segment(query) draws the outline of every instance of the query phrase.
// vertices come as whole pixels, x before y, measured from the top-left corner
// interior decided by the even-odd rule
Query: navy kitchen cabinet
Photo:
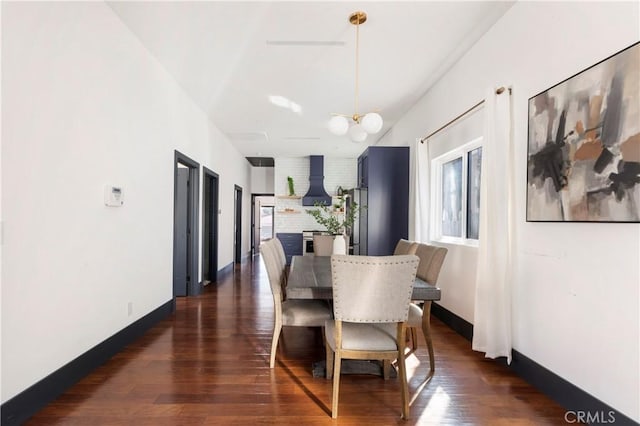
[[[286,258],[286,264],[290,265],[292,256],[297,255],[303,255],[303,244],[302,233],[277,233],[276,236],[280,241],[282,243]]]
[[[361,208],[359,218],[359,237],[360,245],[359,254],[372,256],[391,255],[399,239],[408,239],[409,203],[409,147],[383,147],[371,146],[361,154],[358,160],[358,180],[360,188],[360,198]]]
[[[358,188],[368,188],[368,181],[367,177],[368,173],[368,154],[366,150],[358,159]]]

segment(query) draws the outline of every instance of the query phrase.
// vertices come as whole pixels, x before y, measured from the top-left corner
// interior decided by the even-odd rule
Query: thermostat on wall
[[[114,186],[106,185],[104,189],[104,202],[106,206],[112,206],[119,207],[123,205],[123,201],[124,197],[123,188]]]

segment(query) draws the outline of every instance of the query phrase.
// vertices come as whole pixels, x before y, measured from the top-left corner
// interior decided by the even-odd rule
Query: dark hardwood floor
[[[304,328],[284,328],[274,370],[269,369],[269,353],[273,316],[273,303],[263,264],[257,258],[236,269],[233,275],[216,285],[206,287],[203,296],[178,299],[175,315],[157,325],[144,336],[74,386],[30,419],[27,425],[251,425],[258,424],[299,425],[322,425],[336,423],[347,425],[423,424],[428,425],[565,425],[564,409],[537,391],[506,368],[471,350],[470,343],[434,318],[433,335],[436,354],[436,371],[431,380],[425,383],[429,362],[423,339],[418,351],[407,358],[410,392],[413,398],[410,420],[405,422],[399,418],[401,404],[398,380],[367,376],[342,376],[339,419],[333,422],[330,416],[332,383],[323,378],[312,378],[311,363],[325,356],[320,330]]]

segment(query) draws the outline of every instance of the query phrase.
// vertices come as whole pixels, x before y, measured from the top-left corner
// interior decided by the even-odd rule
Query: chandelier
[[[339,136],[347,134],[352,141],[357,143],[362,142],[366,139],[368,134],[375,134],[379,132],[383,125],[382,117],[377,112],[371,112],[364,114],[358,114],[359,83],[358,72],[359,74],[359,26],[366,22],[367,16],[365,12],[360,11],[356,11],[349,16],[349,22],[356,26],[356,52],[355,56],[356,62],[355,71],[355,101],[354,114],[350,115],[338,114],[334,113],[328,124],[330,132]]]

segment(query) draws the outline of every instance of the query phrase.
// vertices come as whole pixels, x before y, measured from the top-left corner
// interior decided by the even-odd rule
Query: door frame
[[[203,165],[203,221],[202,244],[203,253],[202,272],[201,277],[204,284],[205,279],[211,283],[217,282],[218,266],[219,222],[219,175]],[[205,272],[205,250],[208,246],[208,260],[209,270]],[[208,185],[211,186],[207,192]]]
[[[256,209],[255,211],[256,198],[266,196],[273,197],[275,193],[252,193],[251,196],[251,254],[255,256],[258,252],[256,245],[255,237],[256,233],[256,216],[255,218]]]
[[[176,216],[177,208],[176,204],[178,187],[177,186],[179,164],[186,166],[189,170],[189,187],[187,197],[188,201],[188,216],[187,214],[188,228],[187,256],[188,262],[187,269],[188,277],[187,296],[194,296],[200,294],[202,290],[202,285],[198,279],[199,235],[199,163],[176,150],[174,152],[174,184],[173,239],[173,263],[174,269],[177,260],[176,255],[176,243],[177,227]],[[174,290],[174,302],[176,297]]]
[[[234,263],[240,264],[242,260],[242,200],[243,192],[242,188],[238,185],[234,185]]]

